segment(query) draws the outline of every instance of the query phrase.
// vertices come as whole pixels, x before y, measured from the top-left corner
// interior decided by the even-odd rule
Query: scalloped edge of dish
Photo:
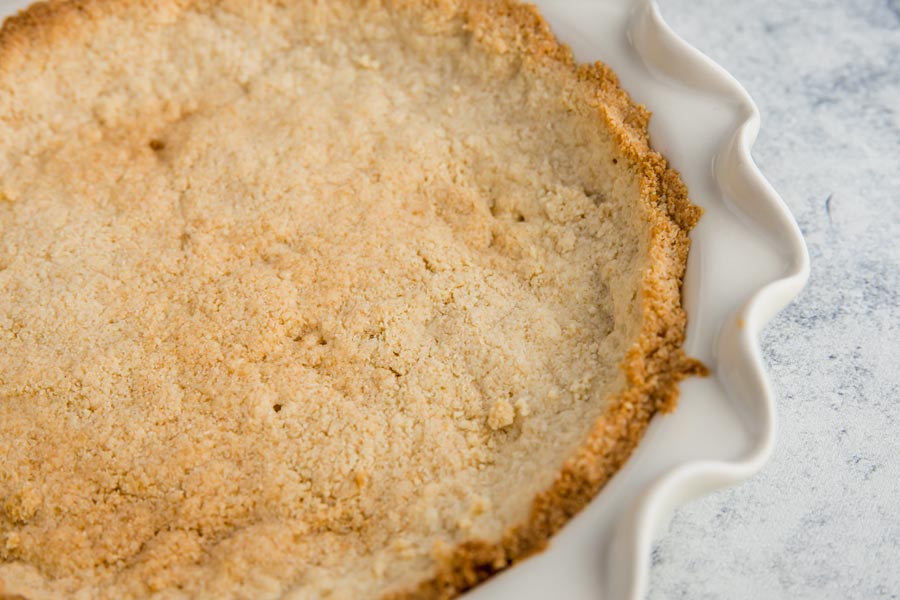
[[[766,231],[787,254],[788,264],[784,275],[759,288],[726,323],[719,336],[719,372],[724,374],[731,367],[741,368],[741,381],[734,383],[758,397],[760,412],[757,417],[765,426],[757,435],[757,441],[741,459],[730,461],[700,461],[686,462],[655,482],[637,507],[633,519],[634,535],[632,557],[635,576],[623,597],[640,598],[646,595],[652,542],[661,520],[675,508],[700,495],[747,480],[761,469],[773,451],[776,426],[775,397],[767,376],[758,337],[763,327],[780,311],[798,296],[809,278],[810,266],[808,251],[799,228],[787,206],[762,173],[751,155],[761,124],[759,109],[741,84],[726,70],[675,33],[663,18],[656,0],[639,0],[634,20],[632,41],[640,29],[645,42],[634,44],[638,53],[651,64],[672,74],[670,68],[675,62],[683,74],[682,81],[691,86],[704,81],[732,99],[743,115],[743,122],[737,126],[727,147],[719,156],[723,159],[715,164],[716,177],[726,197],[738,198],[744,207],[756,202],[760,212],[752,216],[757,224],[763,221]],[[648,45],[652,38],[654,45],[665,47],[665,54]]]

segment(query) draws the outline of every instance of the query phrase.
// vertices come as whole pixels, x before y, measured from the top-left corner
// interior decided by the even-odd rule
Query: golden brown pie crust
[[[682,352],[686,319],[680,295],[689,246],[688,233],[700,217],[701,210],[689,202],[686,189],[679,176],[660,155],[651,149],[647,130],[649,113],[629,98],[610,69],[602,64],[576,65],[569,49],[557,41],[535,8],[508,0],[485,2],[477,0],[433,0],[426,2],[397,0],[388,4],[411,11],[444,10],[456,12],[475,37],[502,52],[517,52],[525,62],[546,65],[549,60],[590,86],[577,88],[590,91],[577,101],[596,108],[596,116],[613,132],[619,151],[640,167],[641,200],[655,214],[649,248],[651,268],[644,273],[640,299],[643,323],[639,341],[630,349],[621,364],[628,387],[609,400],[605,414],[595,424],[587,440],[567,462],[551,487],[534,499],[528,520],[508,530],[500,542],[475,539],[439,552],[437,574],[407,591],[388,594],[385,598],[451,598],[481,582],[502,569],[543,549],[551,536],[588,503],[625,462],[641,438],[653,414],[674,410],[678,393],[678,382],[688,376],[705,374],[705,367]],[[71,27],[80,27],[85,15],[113,14],[123,5],[143,4],[145,0],[63,0],[37,4],[5,22],[0,33],[0,82],[23,61],[27,61],[29,49],[66,34]],[[207,4],[201,1],[178,1],[146,2],[152,11],[162,5],[178,10]],[[0,599],[11,600],[22,596],[5,595],[0,581]]]

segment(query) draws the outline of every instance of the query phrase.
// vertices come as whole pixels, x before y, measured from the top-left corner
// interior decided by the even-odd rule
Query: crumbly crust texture
[[[549,537],[588,502],[628,458],[654,413],[674,408],[679,380],[705,370],[681,351],[686,319],[679,299],[692,227],[700,216],[680,179],[648,145],[648,113],[629,99],[608,67],[576,64],[534,8],[505,0],[232,0],[61,0],[33,6],[2,25],[0,46],[0,457],[0,598],[450,598],[544,547]]]

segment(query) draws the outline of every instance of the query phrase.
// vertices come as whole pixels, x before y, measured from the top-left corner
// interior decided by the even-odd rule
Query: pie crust
[[[3,23],[0,37],[0,457],[0,598],[450,598],[544,547],[552,534],[589,502],[630,456],[654,413],[674,409],[680,379],[706,370],[681,350],[686,323],[680,297],[691,229],[700,217],[677,173],[648,145],[648,111],[631,101],[604,64],[578,65],[533,7],[508,0],[59,0],[35,5]]]

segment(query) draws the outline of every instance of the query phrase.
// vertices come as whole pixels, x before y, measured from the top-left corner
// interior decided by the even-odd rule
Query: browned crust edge
[[[384,596],[382,600],[450,599],[482,582],[498,572],[544,549],[550,537],[590,502],[621,467],[637,445],[655,413],[673,411],[679,395],[678,383],[688,376],[709,374],[705,366],[682,351],[687,317],[681,305],[681,291],[690,243],[688,235],[703,211],[688,200],[687,189],[677,171],[669,167],[664,158],[650,147],[648,129],[650,114],[642,105],[636,104],[620,86],[616,74],[603,63],[577,65],[569,48],[558,41],[536,7],[511,0],[496,0],[488,4],[479,0],[456,0],[468,28],[477,37],[497,37],[535,65],[560,69],[584,84],[581,95],[573,100],[592,107],[613,133],[620,152],[640,167],[642,199],[652,223],[648,249],[652,262],[641,283],[643,323],[641,334],[621,364],[627,387],[609,400],[609,406],[580,448],[567,461],[552,486],[534,499],[528,520],[508,530],[500,541],[470,540],[442,556],[436,574],[414,588]]]
[[[381,600],[433,599],[448,600],[475,586],[500,571],[546,548],[549,538],[585,506],[626,462],[656,413],[673,411],[679,394],[678,383],[687,376],[708,374],[705,366],[682,351],[686,322],[680,296],[690,243],[688,235],[703,211],[691,203],[679,173],[668,166],[664,158],[650,147],[648,128],[650,114],[642,105],[635,103],[621,87],[614,72],[602,63],[577,65],[569,48],[558,41],[535,7],[512,0],[385,0],[392,5],[416,9],[427,7],[455,8],[475,38],[489,41],[487,45],[524,56],[526,65],[560,69],[585,86],[577,86],[574,101],[593,108],[614,135],[619,151],[641,169],[641,199],[652,225],[648,251],[652,261],[641,284],[643,326],[638,341],[632,346],[621,364],[627,387],[609,399],[608,408],[577,452],[567,460],[552,486],[534,498],[528,520],[509,529],[499,541],[471,540],[441,554],[435,574],[411,589],[384,595]],[[215,4],[216,0],[51,0],[34,4],[5,20],[0,28],[0,78],[27,57],[29,47],[46,44],[124,6],[142,4],[152,9],[164,6],[184,8]],[[0,600],[24,598],[4,594],[0,582]]]

